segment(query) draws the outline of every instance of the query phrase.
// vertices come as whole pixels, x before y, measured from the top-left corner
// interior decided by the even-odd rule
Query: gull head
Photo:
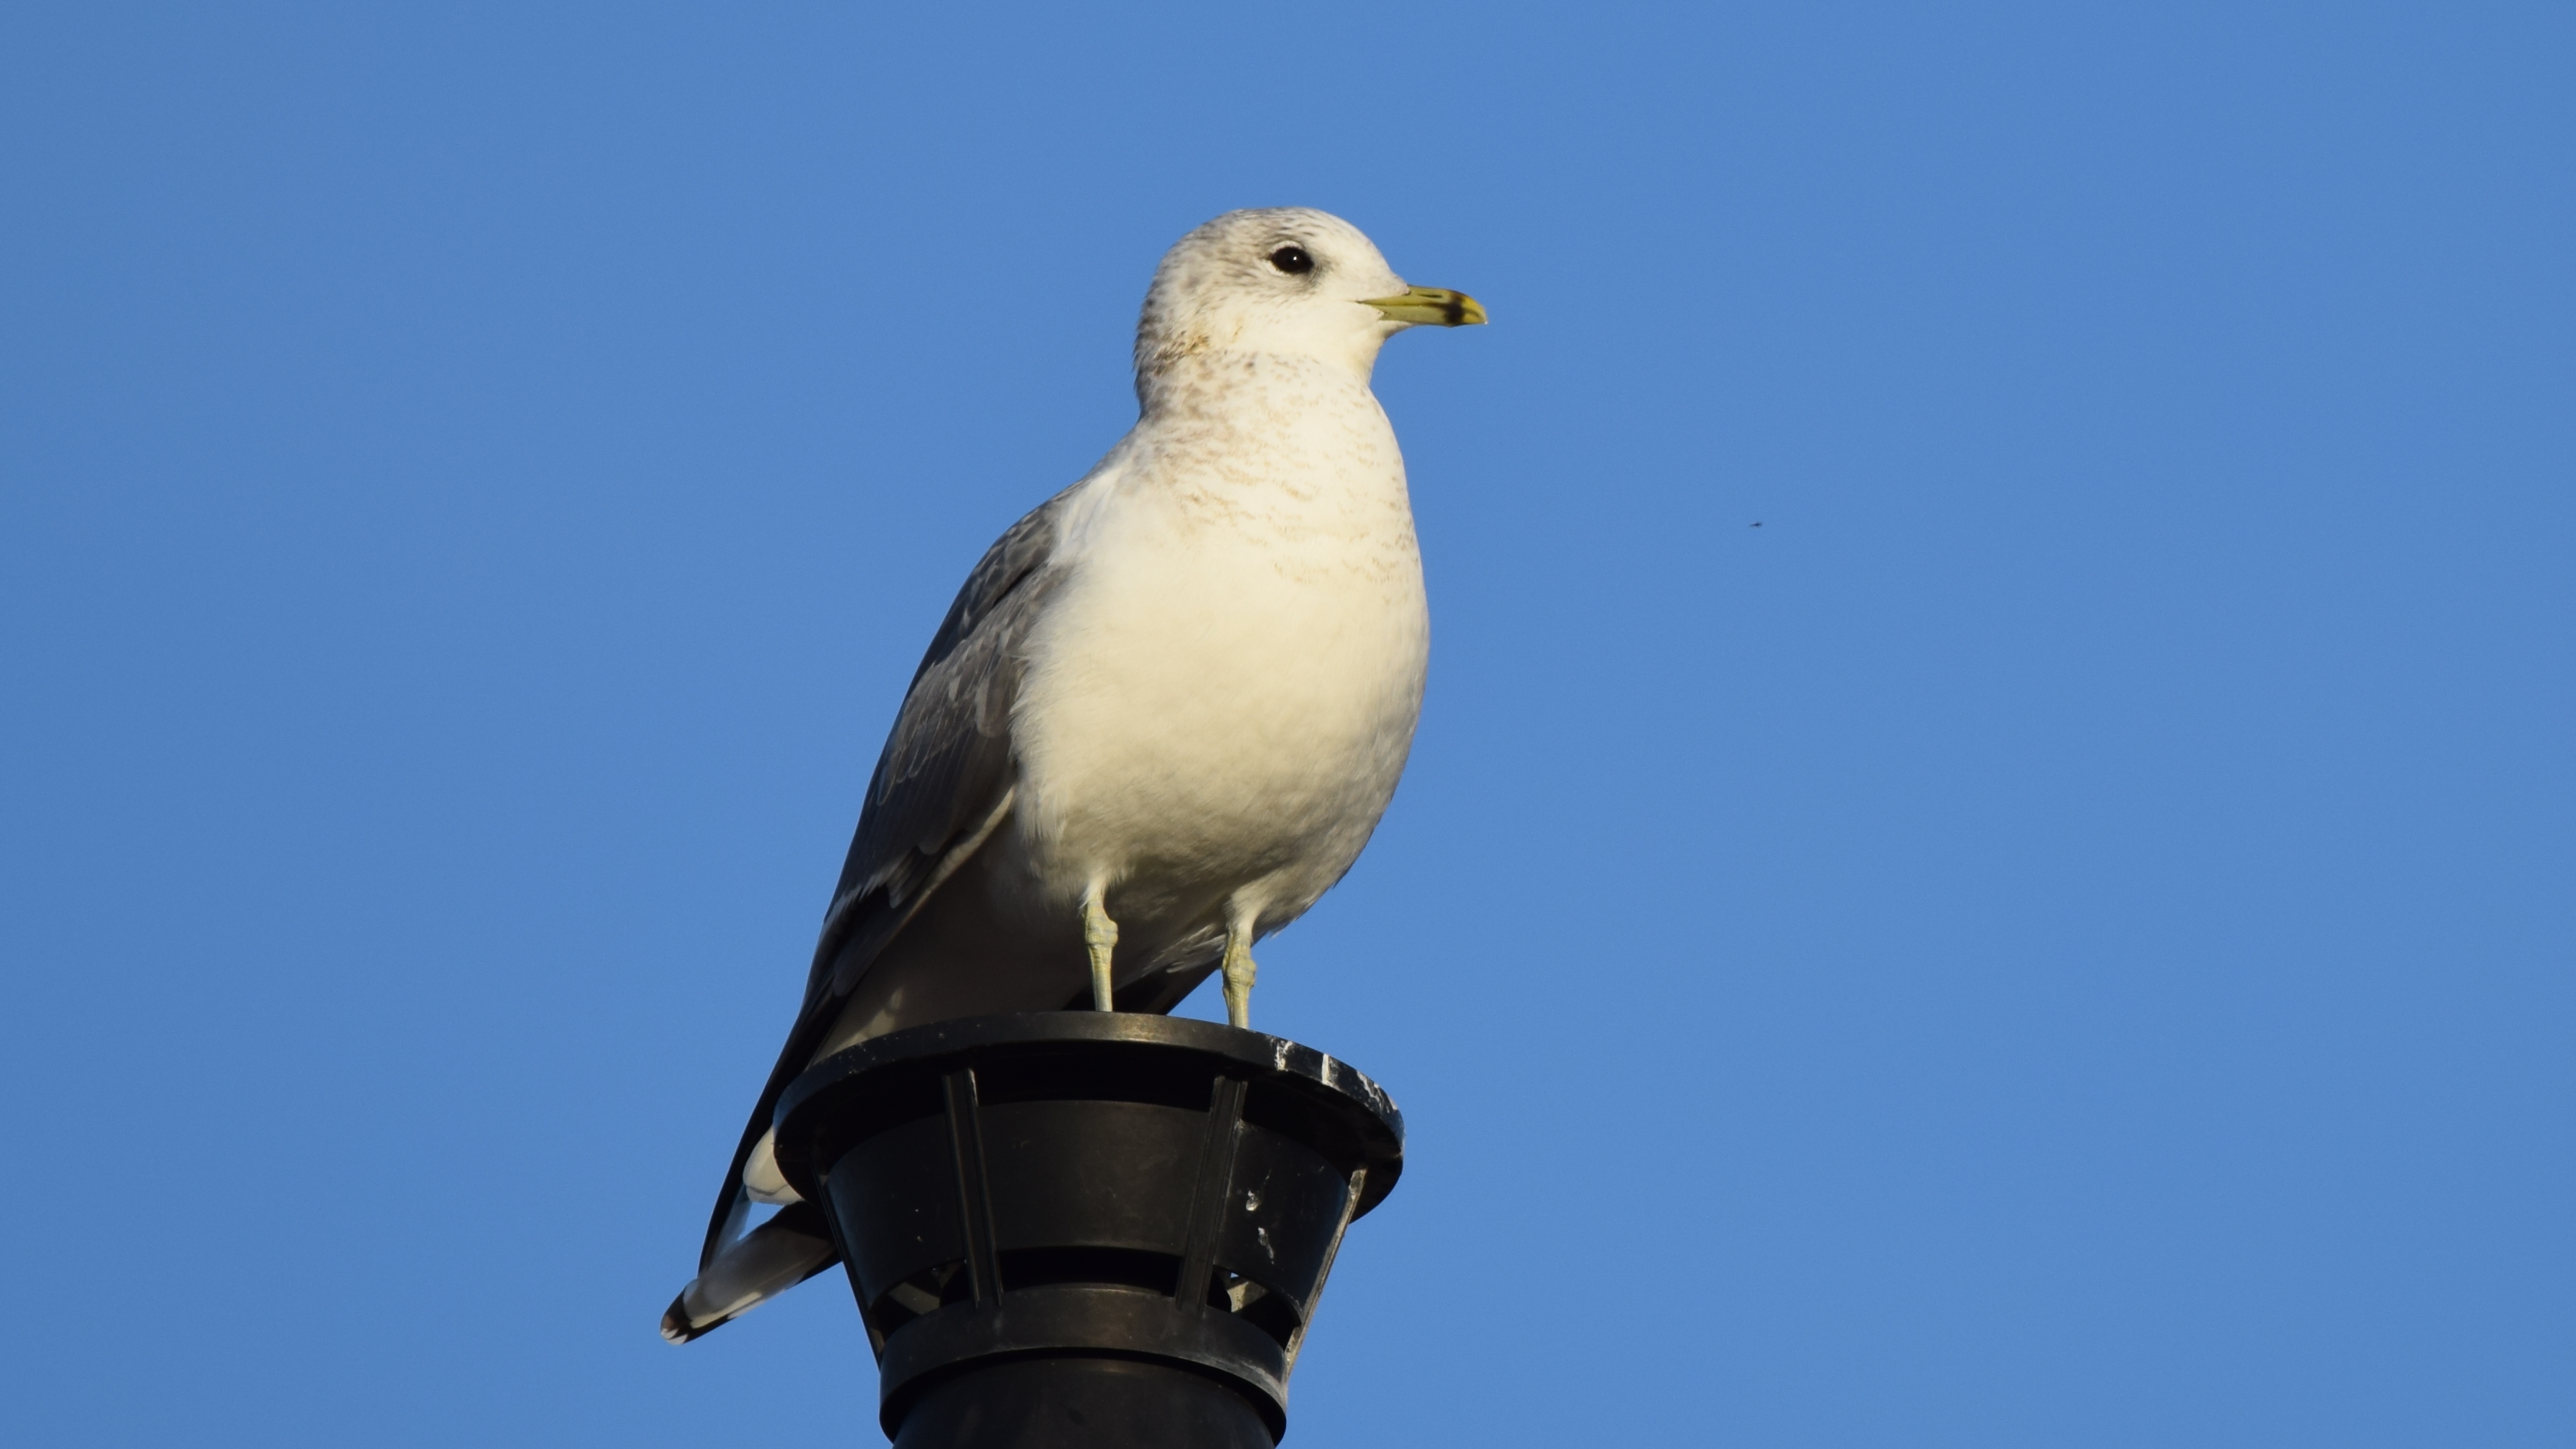
[[[1408,287],[1360,230],[1336,216],[1306,207],[1231,211],[1200,226],[1174,245],[1159,264],[1142,311],[1135,347],[1139,393],[1148,393],[1154,380],[1204,360],[1253,355],[1296,356],[1348,367],[1365,381],[1386,338],[1415,325],[1460,326],[1486,322],[1484,310],[1470,297],[1444,289]]]

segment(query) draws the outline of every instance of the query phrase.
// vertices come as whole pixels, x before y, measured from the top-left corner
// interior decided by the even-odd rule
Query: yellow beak
[[[1472,298],[1462,293],[1445,289],[1413,287],[1401,295],[1365,300],[1363,304],[1375,308],[1390,320],[1411,324],[1431,324],[1451,327],[1484,324],[1488,321],[1486,311]]]

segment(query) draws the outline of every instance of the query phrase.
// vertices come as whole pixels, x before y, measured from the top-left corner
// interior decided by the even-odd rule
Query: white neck
[[[1314,371],[1338,375],[1365,392],[1384,341],[1401,327],[1377,322],[1352,327],[1347,317],[1328,314],[1321,317],[1269,318],[1257,330],[1240,324],[1228,327],[1210,320],[1204,325],[1160,329],[1139,343],[1135,384],[1143,412],[1150,417],[1164,396],[1208,385],[1211,378],[1221,387],[1250,370],[1275,376]]]

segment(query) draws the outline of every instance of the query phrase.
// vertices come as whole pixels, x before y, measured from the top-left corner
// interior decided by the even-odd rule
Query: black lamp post
[[[1286,1040],[1184,1017],[1075,1011],[970,1018],[891,1033],[820,1062],[793,1083],[776,1112],[778,1161],[787,1178],[831,1223],[880,1368],[880,1423],[899,1449],[1030,1449],[1090,1445],[1128,1449],[1270,1449],[1285,1431],[1288,1377],[1345,1229],[1390,1192],[1401,1166],[1402,1119],[1381,1088],[1344,1063]]]

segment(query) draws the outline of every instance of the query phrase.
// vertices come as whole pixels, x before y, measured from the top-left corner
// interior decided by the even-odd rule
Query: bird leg
[[[1084,941],[1088,952],[1095,1009],[1104,1012],[1114,1011],[1113,997],[1112,958],[1118,935],[1118,927],[1105,910],[1105,881],[1095,881],[1086,893],[1082,909]]]
[[[1249,1002],[1257,970],[1251,951],[1255,923],[1252,917],[1242,916],[1230,922],[1222,964],[1223,988],[1230,1024],[1238,1028],[1249,1029]]]

